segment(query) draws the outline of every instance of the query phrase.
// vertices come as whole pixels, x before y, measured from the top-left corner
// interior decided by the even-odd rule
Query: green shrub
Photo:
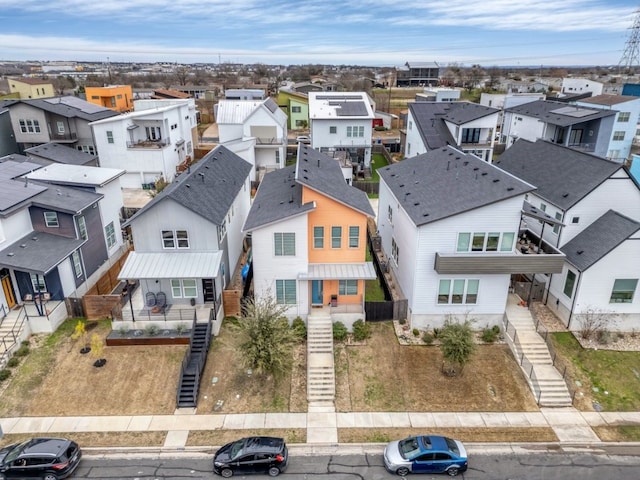
[[[488,327],[483,329],[481,337],[482,341],[486,343],[494,343],[498,339],[499,331],[499,327],[497,333],[494,328],[490,328]]]
[[[14,356],[10,358],[7,363],[7,367],[13,368],[17,366],[20,362],[20,358]]]
[[[422,340],[425,344],[430,345],[432,345],[435,339],[434,335],[432,333],[428,332],[424,332],[424,333],[422,336]]]
[[[0,370],[0,382],[1,382],[7,379],[11,376],[11,371],[8,369],[4,369]]]
[[[144,330],[147,336],[154,336],[158,335],[160,330],[158,326],[154,324],[149,324],[151,325],[146,326]]]
[[[500,335],[501,331],[501,329],[499,325],[494,325],[492,328],[493,331],[498,335]]]
[[[180,324],[176,325],[176,331],[179,335],[185,332],[188,328],[186,324],[184,323],[178,323]]]
[[[23,340],[21,343],[22,346],[26,346],[29,347],[30,345],[30,344],[29,340]]]
[[[418,337],[420,334],[420,332],[418,328],[414,328],[412,331],[413,335],[416,337]]]
[[[118,334],[122,337],[124,337],[128,335],[129,329],[125,327],[119,327],[118,330]]]
[[[306,325],[302,318],[298,316],[292,321],[291,329],[296,338],[300,341],[306,340],[307,336],[307,330]]]
[[[14,354],[15,356],[19,357],[23,357],[27,356],[30,352],[30,350],[28,346],[26,345],[22,345],[22,346],[18,348]]]
[[[406,318],[403,318],[399,320],[399,324],[401,325],[405,325],[407,321]]]
[[[440,329],[436,328],[433,329],[433,334],[434,338],[438,338],[440,331]]]
[[[363,341],[367,339],[371,336],[371,329],[370,324],[366,323],[361,319],[354,321],[353,328],[353,334],[354,340],[359,341]]]
[[[338,341],[342,341],[346,340],[348,332],[348,331],[344,323],[338,321],[333,323],[333,336],[334,340]]]

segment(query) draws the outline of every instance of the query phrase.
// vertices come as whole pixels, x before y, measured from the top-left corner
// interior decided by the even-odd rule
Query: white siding
[[[276,294],[276,280],[297,279],[299,274],[308,272],[308,254],[307,227],[308,219],[306,215],[302,215],[255,230],[252,234],[253,274],[254,290],[256,297],[269,295],[275,298]],[[309,311],[309,289],[307,281],[297,281],[297,304],[290,307],[287,314],[292,318],[299,316],[305,318]],[[274,249],[274,233],[295,233],[295,256],[275,256]]]
[[[537,139],[543,137],[545,129],[545,124],[534,117],[529,117],[522,114],[510,112],[505,112],[504,117],[504,122],[502,134],[507,136],[506,141],[507,148],[512,145],[516,138],[523,138],[533,142]]]
[[[0,248],[4,248],[15,241],[33,231],[31,220],[28,209],[25,208],[6,218],[0,219],[2,223],[2,229],[4,233],[4,237],[0,238]]]
[[[58,272],[60,279],[61,284],[63,291],[63,296],[66,297],[72,295],[76,289],[75,280],[75,275],[72,267],[71,260],[68,258],[61,262],[58,266]]]
[[[144,214],[133,220],[132,225],[133,238],[135,250],[139,252],[159,252],[168,251],[175,252],[218,251],[217,227],[205,219],[168,198],[148,210]],[[163,249],[161,233],[162,230],[187,230],[189,239],[189,249]]]
[[[418,128],[410,110],[409,109],[407,120],[406,138],[405,140],[404,153],[407,158],[416,156],[426,152],[427,150],[426,146],[423,141]]]
[[[237,263],[241,255],[244,235],[241,230],[250,208],[250,181],[248,177],[234,200],[233,205],[227,215],[227,231],[228,239],[227,246],[230,265],[228,270],[233,274],[237,265]]]
[[[99,205],[103,229],[103,234],[105,237],[105,246],[108,246],[106,235],[104,228],[110,223],[113,222],[116,240],[115,245],[111,247],[108,251],[109,256],[118,251],[123,242],[121,226],[120,225],[120,212],[123,205],[123,200],[121,187],[119,178],[101,187],[96,188],[97,193],[103,194],[104,198],[100,200]]]

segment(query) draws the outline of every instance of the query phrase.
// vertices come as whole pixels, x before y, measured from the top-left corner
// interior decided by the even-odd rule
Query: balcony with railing
[[[280,145],[284,145],[284,141],[283,138],[279,137],[256,137],[256,146],[267,146]]]
[[[140,140],[128,141],[127,144],[127,148],[138,149],[161,149],[169,145],[169,141],[166,139],[151,140],[145,139],[138,139]]]
[[[65,142],[72,143],[77,141],[77,134],[74,132],[62,133],[54,132],[56,133],[51,132],[50,137],[51,141],[61,143],[67,143]]]

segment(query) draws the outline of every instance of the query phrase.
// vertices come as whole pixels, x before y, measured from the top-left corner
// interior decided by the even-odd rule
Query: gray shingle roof
[[[380,175],[417,227],[532,191],[535,187],[518,179],[496,167],[481,160],[473,155],[463,153],[452,147],[447,147],[422,154],[378,170]]]
[[[73,214],[79,213],[92,205],[101,199],[104,196],[84,189],[60,186],[46,185],[42,183],[47,189],[31,199],[33,205],[53,209],[57,211]]]
[[[520,138],[494,162],[497,166],[523,180],[537,187],[537,195],[565,210],[573,206],[623,166],[621,164],[538,139],[535,143]]]
[[[43,110],[68,118],[79,118],[90,122],[120,115],[119,113],[104,107],[99,106],[73,96],[66,96],[43,99],[20,100],[22,102]]]
[[[127,223],[131,222],[137,217],[166,199],[170,198],[216,225],[221,225],[238,193],[243,186],[253,166],[223,146],[218,146],[190,168],[190,172],[185,172],[180,175],[149,203],[135,214]]]
[[[299,144],[296,168],[296,180],[302,184],[343,204],[371,217],[375,215],[365,192],[347,184],[337,161],[314,149],[303,144]]]
[[[253,203],[242,230],[250,231],[278,221],[311,211],[314,207],[312,203],[302,204],[302,185],[295,181],[295,164],[265,175],[260,184]]]
[[[314,207],[312,203],[302,204],[302,188],[304,186],[373,218],[374,212],[365,193],[347,184],[337,161],[305,145],[300,144],[298,148],[298,158],[296,164],[268,174],[264,178],[259,187],[254,201],[244,226],[243,231],[249,231],[288,218],[311,211]]]
[[[25,148],[25,153],[45,159],[49,160],[53,162],[74,165],[86,165],[94,161],[97,157],[97,155],[93,155],[58,143],[47,143],[26,149]]]
[[[65,237],[41,232],[31,232],[0,251],[0,266],[7,268],[13,268],[28,272],[46,274],[67,258],[79,247],[83,244],[86,240]]]
[[[568,126],[589,121],[595,119],[616,115],[616,111],[578,106],[570,106],[565,103],[545,100],[539,100],[508,108],[505,111],[536,118],[547,123],[560,126]]]
[[[640,223],[628,218],[613,210],[609,210],[566,244],[560,249],[566,256],[566,260],[582,272],[586,270],[604,257],[640,229]]]
[[[456,145],[456,141],[445,124],[443,120],[459,125],[499,112],[499,110],[494,108],[467,102],[415,102],[409,104],[409,108],[416,123],[418,129],[425,144],[429,150],[433,150],[450,145]]]

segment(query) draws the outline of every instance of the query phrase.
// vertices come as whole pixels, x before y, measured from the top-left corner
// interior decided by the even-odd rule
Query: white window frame
[[[618,122],[629,122],[631,112],[620,112],[618,115]]]
[[[359,248],[359,243],[360,227],[358,226],[349,226],[349,237],[348,244],[349,248]]]
[[[114,144],[114,140],[113,131],[106,131],[107,142],[110,144]]]
[[[34,292],[38,293],[39,292],[46,292],[47,290],[46,281],[44,275],[37,274],[31,273],[30,276],[32,286]]]
[[[116,245],[117,241],[114,224],[114,222],[111,222],[104,227],[105,231],[105,235],[108,249],[110,249],[114,246]]]
[[[218,240],[219,244],[221,244],[225,237],[227,232],[226,223],[226,219],[223,219],[221,225],[219,225],[217,229],[218,231]]]
[[[458,278],[452,279],[440,279],[436,301],[437,305],[476,305],[477,303],[479,288],[479,279],[462,279]],[[444,299],[446,295],[446,301]]]
[[[297,305],[297,283],[295,279],[276,279],[276,303],[282,305]]]
[[[170,283],[172,291],[172,298],[198,298],[198,292],[197,283],[196,279],[170,279]]]
[[[45,211],[44,213],[45,225],[49,228],[58,228],[59,226],[59,221],[57,212],[53,211]]]
[[[358,280],[352,279],[346,280],[339,280],[339,289],[338,294],[342,296],[354,296],[358,295]]]
[[[615,141],[624,141],[625,139],[625,131],[614,131],[613,134],[612,140]]]
[[[316,249],[323,249],[324,247],[324,226],[314,226],[313,229],[313,248]],[[320,235],[317,234],[319,233]]]
[[[278,257],[283,256],[295,256],[296,252],[295,243],[296,241],[294,232],[274,232],[274,256]]]
[[[399,265],[399,248],[395,240],[396,239],[392,237],[392,257],[397,265]]]
[[[342,227],[340,226],[332,226],[331,229],[331,248],[334,249],[340,249],[342,246]]]
[[[84,216],[79,216],[78,219],[78,231],[79,235],[82,240],[87,240],[88,238],[88,233],[86,225],[86,220]]]
[[[76,277],[76,278],[80,278],[82,276],[83,272],[82,265],[79,252],[80,251],[76,250],[72,253],[72,258],[73,266]]]

